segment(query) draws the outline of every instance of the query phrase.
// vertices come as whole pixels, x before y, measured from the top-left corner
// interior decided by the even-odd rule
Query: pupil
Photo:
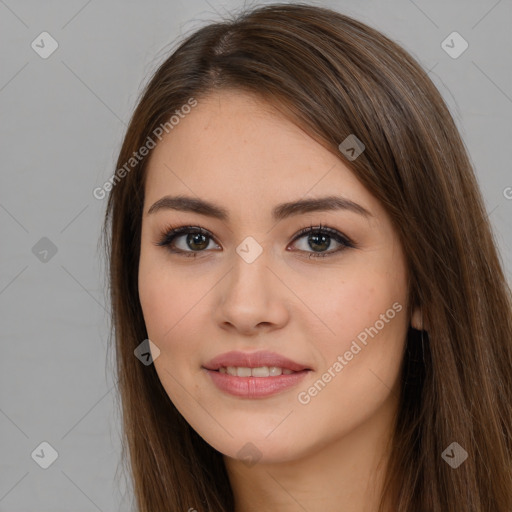
[[[317,242],[318,239],[322,239],[324,245],[327,238],[328,240],[329,236],[328,235],[322,234],[314,234],[309,237],[310,243],[313,239],[313,244],[314,245],[309,244],[313,249],[314,247],[312,246],[315,245],[321,250],[327,250],[330,244],[328,243],[327,242],[327,247],[318,247],[322,242]]]
[[[188,235],[187,239],[187,243],[191,242],[189,243],[192,245],[198,245],[200,246],[195,248],[198,249],[203,249],[207,247],[208,246],[208,242],[206,240],[206,236],[200,233],[192,233]],[[203,241],[196,241],[200,238],[198,237],[202,237]]]

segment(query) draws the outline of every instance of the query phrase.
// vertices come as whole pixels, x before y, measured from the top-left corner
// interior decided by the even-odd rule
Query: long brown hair
[[[400,403],[380,510],[403,512],[442,512],[458,510],[481,512],[510,512],[512,508],[512,299],[478,186],[461,137],[441,96],[425,72],[406,51],[378,31],[347,16],[325,8],[298,3],[266,5],[205,26],[186,37],[156,71],[143,92],[130,123],[117,162],[118,173],[109,194],[103,234],[107,254],[119,390],[122,406],[123,430],[139,511],[233,511],[233,496],[222,455],[205,442],[181,416],[163,389],[153,365],[145,366],[134,356],[134,350],[147,336],[137,288],[146,155],[127,169],[126,163],[172,115],[192,98],[198,100],[220,88],[235,88],[260,95],[346,163],[361,182],[385,207],[401,240],[410,273],[409,308],[421,304],[425,332],[409,328],[402,366]],[[365,144],[365,151],[354,161],[345,157],[338,145],[352,133]],[[469,454],[467,460],[454,470],[441,455],[455,441]]]

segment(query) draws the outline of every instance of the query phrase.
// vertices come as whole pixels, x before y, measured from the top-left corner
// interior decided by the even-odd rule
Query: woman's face
[[[396,410],[399,369],[408,325],[405,261],[398,238],[385,211],[342,161],[262,101],[242,92],[224,91],[204,98],[156,145],[147,169],[139,273],[139,293],[149,339],[161,350],[153,364],[170,399],[194,430],[217,450],[234,459],[273,462],[294,460],[363,431],[369,425],[384,425]],[[171,227],[192,227],[192,232],[180,232],[166,245],[159,245]],[[338,198],[319,208],[309,201],[327,197]],[[189,198],[188,202],[161,201],[165,196]],[[312,233],[299,234],[303,229],[312,227]]]

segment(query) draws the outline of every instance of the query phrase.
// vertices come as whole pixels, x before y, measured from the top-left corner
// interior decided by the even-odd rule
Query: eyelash
[[[172,249],[171,244],[178,236],[185,234],[202,234],[215,241],[215,239],[209,231],[199,226],[187,226],[175,227],[169,224],[161,233],[159,240],[155,245],[164,247],[172,253],[187,257],[197,257],[198,253],[206,251],[187,251]],[[335,229],[321,225],[317,226],[309,226],[299,231],[292,240],[292,244],[307,234],[317,234],[326,235],[332,238],[337,242],[341,244],[341,247],[335,250],[316,253],[311,251],[309,258],[321,258],[337,254],[349,248],[356,248],[356,244],[343,234]],[[308,251],[298,251],[301,252],[310,252]]]

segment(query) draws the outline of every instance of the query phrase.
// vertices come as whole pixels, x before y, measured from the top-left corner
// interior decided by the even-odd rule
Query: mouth
[[[220,355],[214,358],[202,366],[208,370],[217,371],[235,376],[246,377],[250,376],[261,377],[276,376],[293,372],[300,372],[304,370],[311,370],[311,368],[279,354],[267,351],[249,352],[232,351]]]
[[[222,366],[217,370],[213,370],[216,371],[233,376],[244,377],[274,377],[282,375],[288,375],[296,372],[288,368],[284,368],[273,366],[264,366],[252,368],[250,367],[240,367],[230,366],[226,367]]]
[[[247,398],[263,398],[291,388],[298,384],[312,369],[302,364],[275,353],[267,352],[246,353],[242,352],[229,352],[216,357],[202,367],[204,369],[218,389],[233,396]]]

